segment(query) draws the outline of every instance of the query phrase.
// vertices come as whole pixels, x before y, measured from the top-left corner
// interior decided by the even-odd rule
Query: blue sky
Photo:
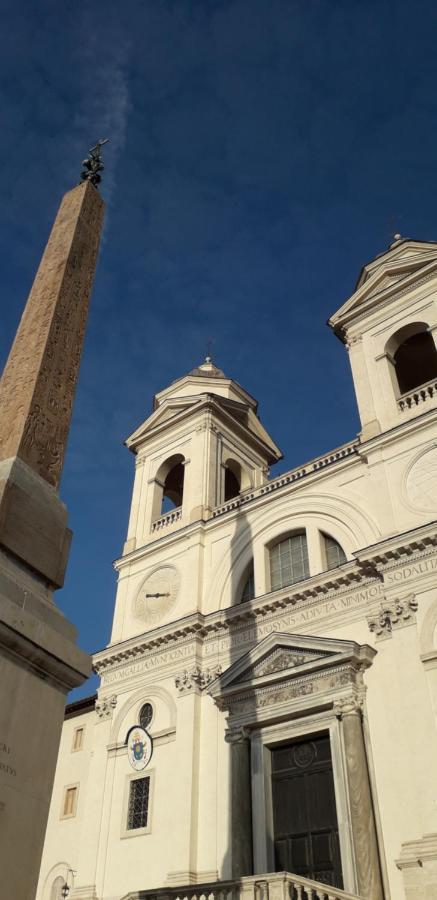
[[[102,648],[108,640],[115,593],[112,560],[119,555],[126,532],[134,463],[122,440],[149,415],[153,394],[200,361],[211,338],[215,361],[259,399],[261,419],[286,455],[281,469],[289,469],[354,437],[359,428],[346,351],[326,327],[326,320],[351,293],[362,264],[386,247],[394,233],[436,240],[437,102],[437,4],[350,0],[118,0],[38,2],[3,0],[0,69],[2,136],[0,144],[0,247],[3,294],[0,354],[4,362],[62,193],[77,182],[82,158],[97,137],[109,137],[103,191],[108,207],[61,493],[68,506],[74,538],[65,588],[56,597],[63,611],[78,625],[80,645],[90,651]]]

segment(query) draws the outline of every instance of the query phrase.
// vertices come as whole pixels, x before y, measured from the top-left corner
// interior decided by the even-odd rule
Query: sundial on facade
[[[167,615],[176,603],[180,582],[180,576],[177,570],[171,566],[162,566],[151,573],[142,584],[135,600],[134,611],[135,616],[149,625],[156,625]]]

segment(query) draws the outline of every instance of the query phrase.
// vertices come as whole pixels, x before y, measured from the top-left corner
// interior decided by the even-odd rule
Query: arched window
[[[150,702],[146,702],[141,708],[139,715],[139,724],[143,729],[147,730],[152,720],[153,716],[153,707]]]
[[[241,466],[234,460],[228,460],[225,466],[225,502],[227,502],[240,494],[241,487]]]
[[[387,349],[392,356],[395,372],[400,394],[406,393],[432,380],[437,378],[437,350],[432,336],[429,332],[427,324],[418,322],[405,326],[393,335],[387,345]]]
[[[63,900],[62,889],[65,883],[65,879],[61,876],[58,876],[54,881],[51,889],[50,896],[50,900]]]
[[[252,562],[249,568],[243,581],[243,585],[240,598],[240,602],[251,601],[255,596],[254,573],[254,566]]]
[[[276,590],[282,587],[293,584],[309,577],[309,565],[306,535],[305,530],[292,535],[277,543],[270,549],[270,567],[271,589]]]
[[[347,561],[346,556],[341,546],[334,538],[327,534],[323,534],[323,540],[326,563],[326,567],[328,570],[333,569],[341,565]]]

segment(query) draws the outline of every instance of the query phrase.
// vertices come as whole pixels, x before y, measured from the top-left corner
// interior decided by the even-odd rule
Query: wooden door
[[[332,765],[329,735],[321,734],[310,738],[286,744],[272,750],[272,784],[274,831],[275,871],[286,871],[341,888],[343,884],[339,846]]]

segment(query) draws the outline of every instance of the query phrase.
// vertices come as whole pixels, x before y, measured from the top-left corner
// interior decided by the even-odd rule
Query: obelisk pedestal
[[[13,900],[34,900],[64,712],[66,692],[84,681],[91,671],[90,658],[76,647],[76,631],[53,602],[53,591],[63,584],[71,534],[67,526],[67,512],[57,492],[66,446],[88,308],[97,257],[103,214],[103,203],[94,185],[88,180],[64,196],[32,288],[0,384],[0,868],[1,894]]]

